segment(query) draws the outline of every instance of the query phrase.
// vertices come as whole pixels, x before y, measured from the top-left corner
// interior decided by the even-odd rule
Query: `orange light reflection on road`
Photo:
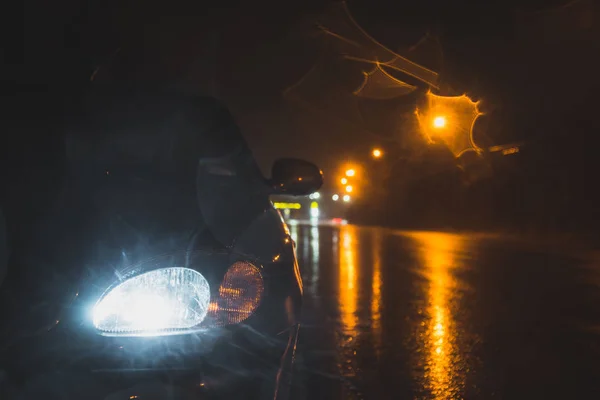
[[[380,230],[378,229],[372,235],[373,266],[372,285],[371,312],[371,325],[376,354],[378,358],[381,356],[382,340],[381,309],[381,287],[382,283],[381,279],[381,245],[383,238]]]
[[[456,301],[458,294],[457,286],[452,274],[457,262],[455,258],[463,249],[465,244],[460,236],[442,233],[428,233],[414,233],[410,235],[418,244],[429,285],[427,292],[428,299],[426,312],[427,320],[423,334],[419,335],[420,339],[419,346],[425,356],[425,377],[426,388],[435,399],[451,399],[460,398],[465,384],[465,371],[457,344],[457,335],[452,306]]]
[[[348,333],[353,333],[357,325],[357,317],[356,313],[357,307],[357,289],[356,262],[357,258],[355,249],[356,245],[356,232],[354,227],[350,226],[340,226],[341,243],[339,255],[339,292],[341,320],[344,330]]]

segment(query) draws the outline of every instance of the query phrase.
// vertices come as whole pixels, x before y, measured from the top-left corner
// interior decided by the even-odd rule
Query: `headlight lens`
[[[98,301],[93,311],[93,324],[99,332],[106,335],[123,336],[147,336],[186,333],[195,330],[204,319],[208,311],[210,300],[210,293],[209,284],[202,274],[194,270],[186,268],[173,267],[154,270],[136,276],[126,280],[110,290]]]

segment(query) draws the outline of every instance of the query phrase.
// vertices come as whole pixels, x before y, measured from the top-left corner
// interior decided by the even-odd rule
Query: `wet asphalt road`
[[[574,256],[550,247],[543,248],[491,236],[398,231],[350,226],[290,225],[303,271],[305,302],[293,391],[295,399],[503,399],[559,398],[563,399],[600,398],[600,264],[592,254],[579,251]]]

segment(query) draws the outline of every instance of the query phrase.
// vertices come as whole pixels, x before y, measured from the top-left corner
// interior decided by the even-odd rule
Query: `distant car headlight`
[[[209,309],[210,299],[210,290],[208,282],[201,273],[189,268],[173,267],[153,270],[128,279],[109,290],[102,296],[93,309],[93,326],[102,334],[112,336],[153,336],[186,333],[199,330],[199,326],[205,318]]]

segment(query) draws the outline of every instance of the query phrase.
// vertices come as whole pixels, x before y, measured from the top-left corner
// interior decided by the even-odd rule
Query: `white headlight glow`
[[[124,281],[110,290],[98,301],[93,311],[93,325],[101,334],[113,336],[155,336],[192,332],[206,317],[210,301],[210,295],[209,284],[202,274],[192,269],[175,267],[155,270],[138,275]]]

